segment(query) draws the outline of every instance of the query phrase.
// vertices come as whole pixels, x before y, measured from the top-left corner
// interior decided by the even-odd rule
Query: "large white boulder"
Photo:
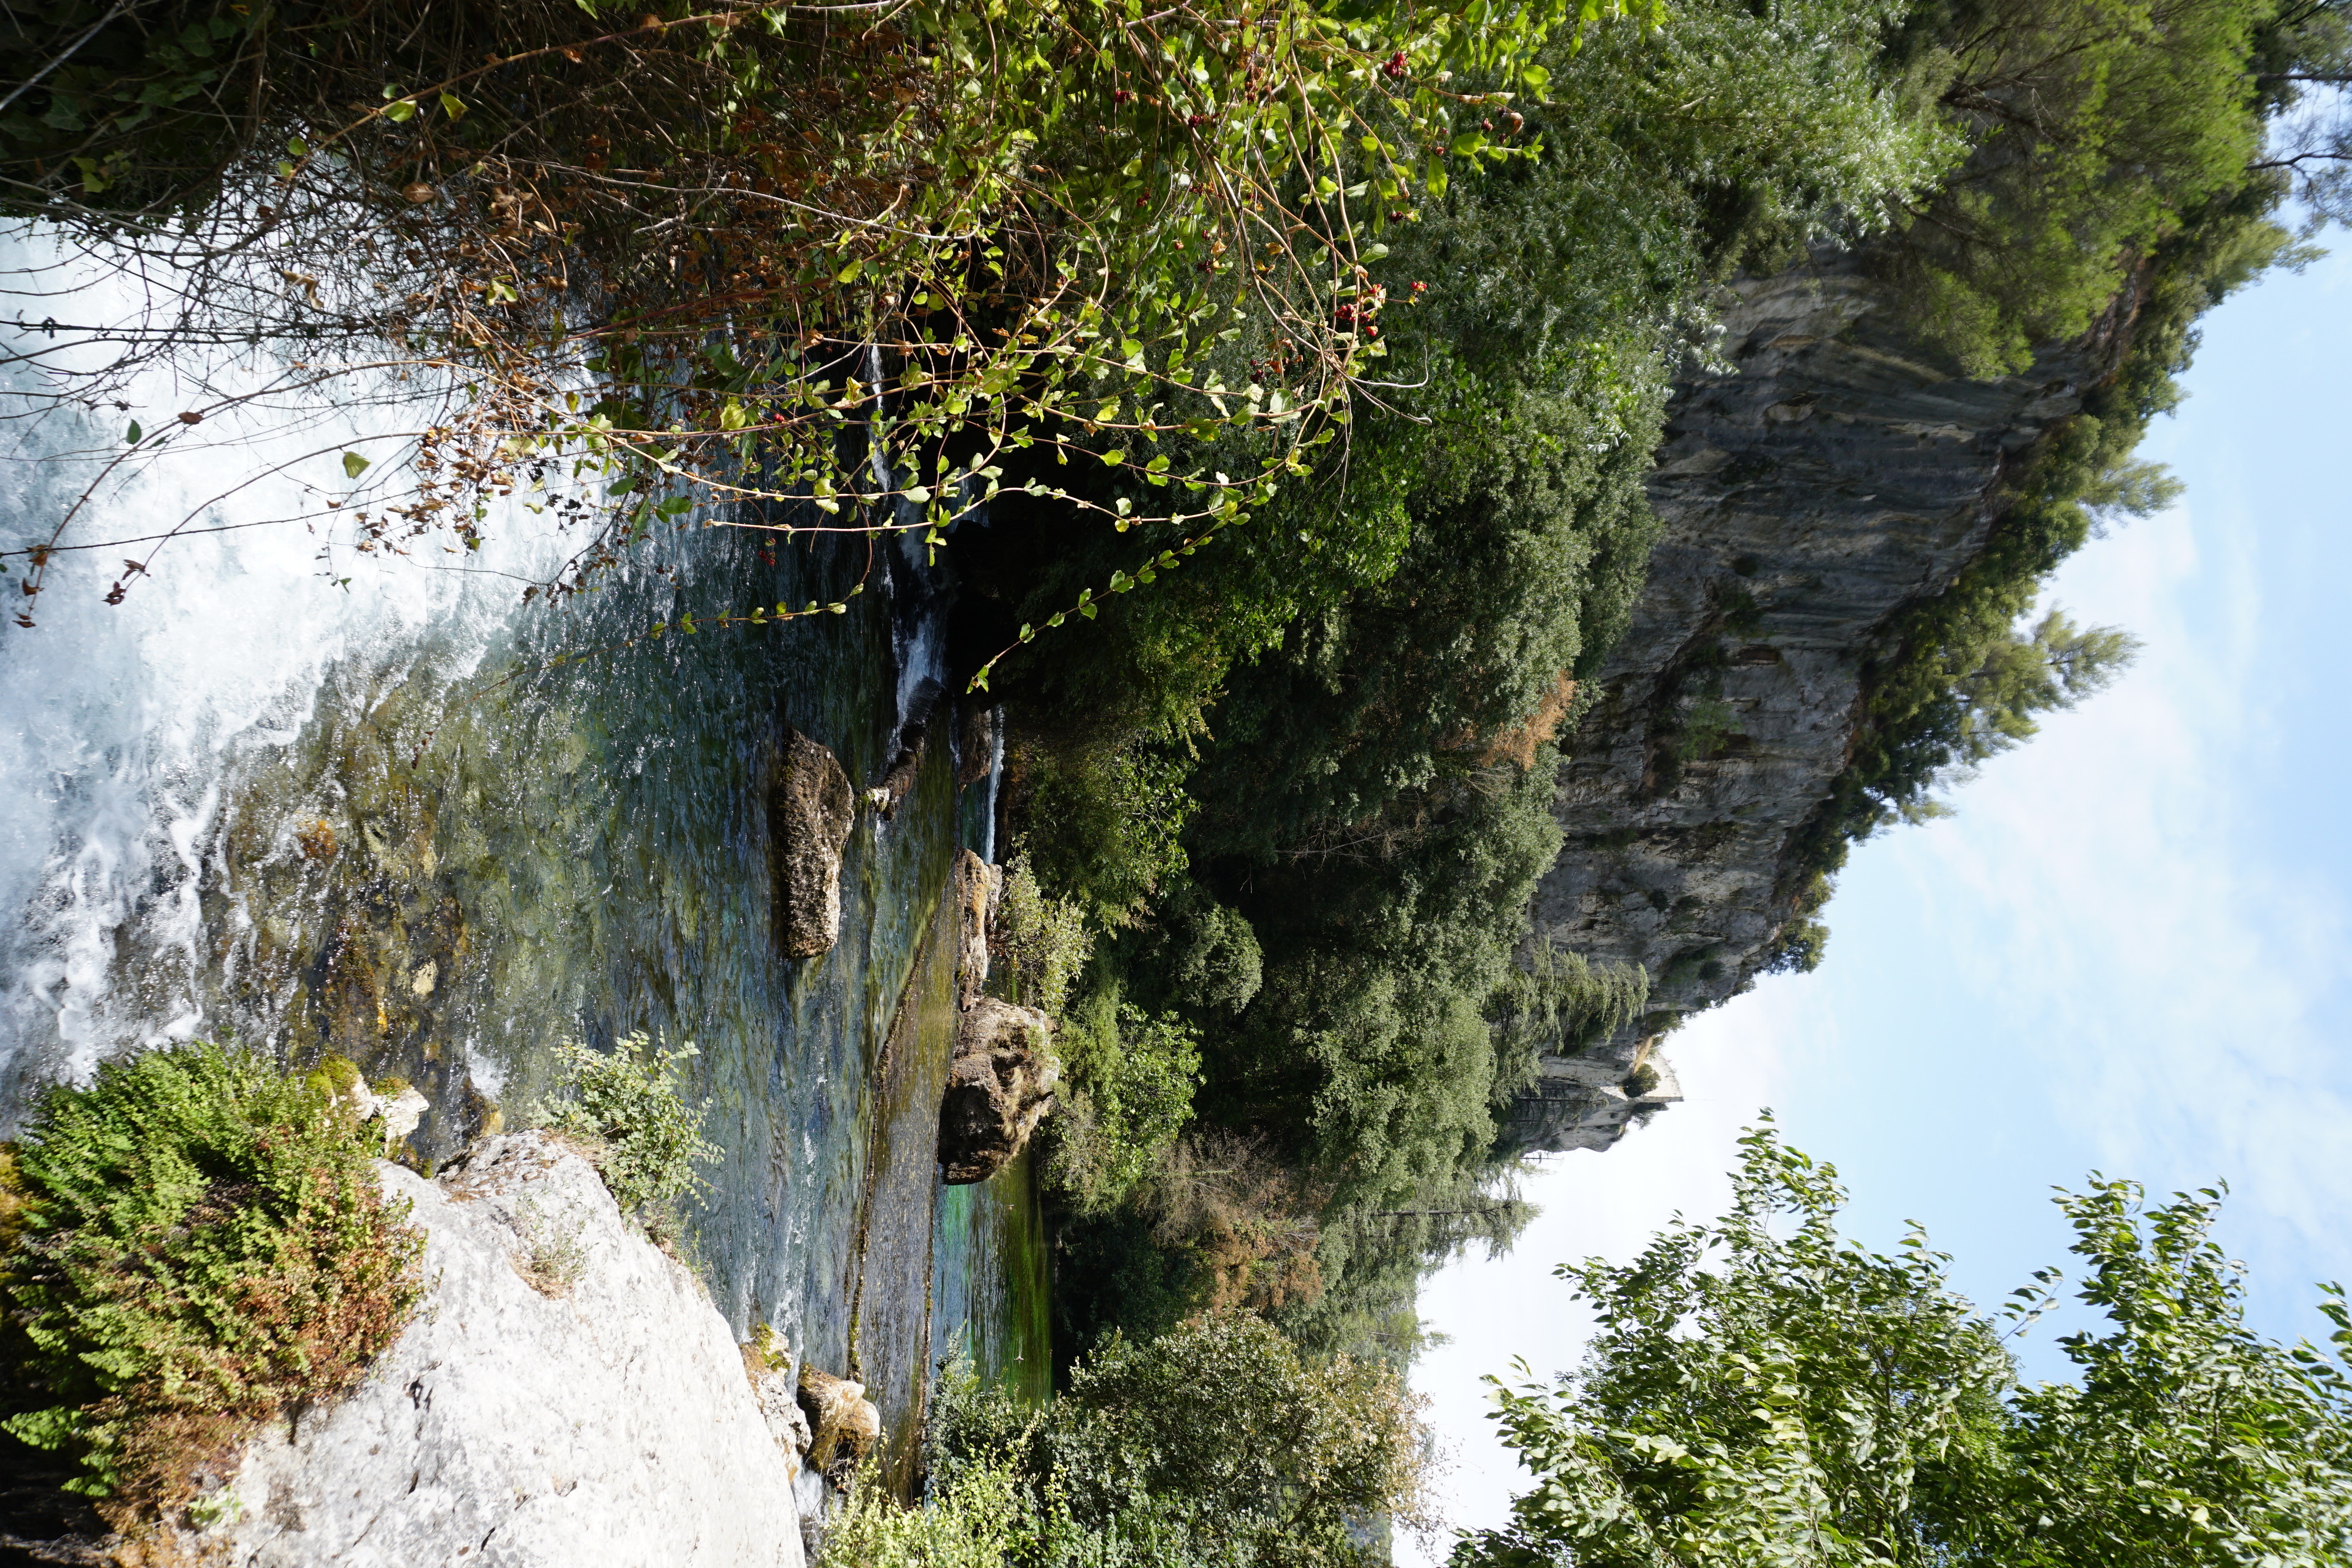
[[[240,1568],[419,1568],[429,1563],[488,1568],[803,1568],[803,1552],[796,1506],[789,1397],[755,1386],[740,1347],[695,1277],[626,1223],[590,1163],[545,1134],[528,1133],[487,1139],[461,1170],[435,1183],[394,1166],[382,1169],[386,1190],[409,1200],[426,1236],[425,1296],[411,1325],[355,1395],[326,1410],[300,1415],[249,1444],[235,1479],[205,1504],[220,1520],[187,1545]]]

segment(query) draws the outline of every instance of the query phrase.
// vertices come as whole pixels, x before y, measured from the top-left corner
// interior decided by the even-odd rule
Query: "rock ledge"
[[[695,1277],[628,1224],[588,1162],[542,1133],[491,1137],[441,1183],[387,1164],[380,1178],[426,1232],[425,1295],[411,1325],[356,1394],[324,1412],[302,1413],[249,1444],[235,1478],[208,1501],[223,1521],[181,1544],[198,1559],[253,1568],[406,1568],[431,1563],[507,1568],[803,1568],[803,1550],[792,1487],[797,1457],[773,1435],[730,1330]]]

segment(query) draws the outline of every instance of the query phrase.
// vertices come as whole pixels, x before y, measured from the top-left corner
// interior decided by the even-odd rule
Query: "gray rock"
[[[798,732],[786,729],[768,797],[778,938],[787,956],[802,958],[823,955],[834,946],[839,936],[841,853],[855,822],[856,795],[846,775],[830,750]]]
[[[953,883],[959,920],[959,943],[957,988],[959,1009],[968,1010],[980,1001],[990,972],[989,925],[1001,886],[1001,871],[968,849],[959,849],[956,855]]]
[[[941,727],[944,689],[938,681],[927,678],[919,684],[909,701],[895,756],[880,784],[866,793],[880,818],[890,821],[916,782],[936,731]]]
[[[386,1191],[409,1200],[426,1235],[425,1294],[415,1319],[355,1395],[322,1412],[304,1412],[249,1444],[236,1476],[205,1507],[229,1517],[184,1543],[197,1557],[252,1568],[402,1568],[460,1563],[517,1568],[802,1568],[804,1559],[792,1487],[796,1457],[772,1435],[738,1345],[696,1279],[626,1222],[589,1163],[543,1134],[488,1139],[456,1174],[436,1184],[394,1166],[380,1167]]]
[[[2079,410],[2082,390],[2113,372],[2139,300],[2131,287],[2082,340],[2044,350],[2026,374],[1968,382],[1899,331],[1856,257],[1825,250],[1788,274],[1735,283],[1723,312],[1728,365],[1680,380],[1648,495],[1664,526],[1629,631],[1597,676],[1602,696],[1565,747],[1553,806],[1567,842],[1532,900],[1535,933],[1594,960],[1643,965],[1653,978],[1647,1019],[1577,1062],[1546,1063],[1544,1079],[1507,1120],[1503,1143],[1524,1150],[1606,1146],[1656,1095],[1625,1095],[1633,1070],[1664,1028],[1743,988],[1794,917],[1792,869],[1802,833],[1850,759],[1868,660],[1885,651],[1894,620],[1911,604],[1943,591],[1982,550],[2047,423]]]
[[[1018,1154],[1051,1107],[1059,1069],[1045,1048],[1052,1023],[1042,1011],[984,997],[961,1017],[957,1044],[940,1113],[940,1157],[947,1185],[963,1185],[985,1180]]]

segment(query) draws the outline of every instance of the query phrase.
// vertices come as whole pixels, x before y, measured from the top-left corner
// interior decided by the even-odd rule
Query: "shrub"
[[[1325,1285],[1318,1249],[1322,1234],[1318,1214],[1328,1194],[1314,1186],[1262,1138],[1207,1128],[1176,1142],[1160,1161],[1142,1197],[1160,1243],[1192,1248],[1206,1287],[1205,1302],[1211,1312],[1233,1309],[1269,1312],[1318,1299]]]
[[[851,1488],[848,1505],[826,1533],[822,1562],[848,1568],[1000,1568],[1028,1558],[1025,1550],[1036,1537],[1034,1505],[1017,1469],[1000,1458],[958,1466],[950,1479],[940,1478],[919,1504],[905,1504],[868,1469]]]
[[[370,1360],[394,1342],[418,1293],[422,1238],[376,1185],[368,1135],[316,1082],[287,1079],[268,1058],[199,1041],[102,1067],[89,1088],[52,1087],[37,1102],[23,1141],[0,1170],[7,1250],[0,1287],[9,1308],[5,1368],[16,1408],[5,1429],[33,1447],[76,1453],[82,1471],[68,1486],[95,1499],[110,1524],[132,1529],[192,1499],[192,1470],[289,1403],[328,1399],[353,1386]]]
[[[1024,852],[1016,854],[1006,867],[1000,901],[992,924],[992,987],[1011,1001],[1037,1008],[1058,1019],[1066,1008],[1069,989],[1092,954],[1092,941],[1077,904],[1045,893]]]
[[[1197,804],[1185,789],[1189,760],[1137,742],[1127,746],[1070,745],[1035,747],[1030,759],[1035,781],[1029,813],[1034,821],[1053,823],[1053,831],[1037,840],[1038,866],[1046,883],[1087,908],[1103,926],[1114,928],[1136,923],[1157,888],[1185,872],[1189,861],[1181,835]]]
[[[1211,1313],[1144,1344],[1114,1339],[1075,1369],[1069,1392],[1049,1411],[1041,1434],[1060,1502],[1079,1528],[1114,1542],[1144,1538],[1129,1562],[1258,1564],[1265,1568],[1361,1568],[1371,1557],[1354,1537],[1355,1527],[1378,1518],[1413,1529],[1427,1524],[1422,1487],[1423,1436],[1416,1403],[1394,1368],[1346,1356],[1310,1361],[1276,1328],[1255,1317]]]
[[[679,1197],[706,1185],[695,1168],[719,1153],[700,1133],[708,1100],[689,1107],[681,1094],[681,1064],[699,1053],[691,1042],[668,1052],[656,1051],[644,1034],[632,1034],[611,1053],[599,1053],[575,1040],[556,1048],[566,1082],[561,1099],[532,1107],[531,1118],[551,1130],[582,1139],[590,1145],[598,1171],[625,1213]]]
[[[1312,1360],[1263,1320],[1212,1312],[1145,1342],[1115,1337],[1076,1365],[1067,1392],[1040,1412],[1021,1411],[1002,1391],[982,1386],[961,1363],[948,1368],[933,1398],[926,1455],[933,1494],[913,1519],[877,1500],[859,1511],[888,1519],[887,1527],[827,1540],[826,1559],[876,1568],[920,1563],[992,1568],[1009,1558],[1029,1568],[1365,1568],[1382,1558],[1360,1542],[1361,1526],[1381,1520],[1419,1530],[1429,1522],[1423,1506],[1424,1441],[1416,1402],[1391,1366],[1347,1357]],[[917,1540],[932,1552],[874,1551],[875,1541]],[[953,1555],[970,1540],[1002,1553],[1008,1536],[1019,1544],[1005,1555]]]
[[[1581,956],[1543,938],[1531,943],[1525,966],[1513,967],[1495,995],[1497,1066],[1496,1093],[1497,1102],[1522,1092],[1535,1082],[1541,1055],[1574,1056],[1611,1038],[1640,1016],[1649,995],[1650,978],[1644,967],[1611,964],[1594,967]]]
[[[1058,1043],[1067,1078],[1054,1122],[1045,1175],[1082,1211],[1099,1212],[1124,1201],[1152,1172],[1190,1118],[1200,1077],[1199,1032],[1172,1016],[1147,1014],[1108,988],[1096,993],[1062,1030]]]

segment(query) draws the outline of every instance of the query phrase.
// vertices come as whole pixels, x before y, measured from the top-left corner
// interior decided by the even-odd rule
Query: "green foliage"
[[[1077,904],[1103,929],[1133,924],[1159,887],[1183,873],[1188,862],[1181,835],[1196,804],[1185,789],[1186,760],[1139,743],[1122,747],[1076,746],[1024,750],[1034,768],[1030,816],[1055,825],[1052,833],[1036,835],[1032,853],[1039,878]]]
[[[1526,1041],[1498,1072],[1493,1017],[1534,883],[1558,849],[1547,802],[1550,736],[1590,699],[1578,691],[1626,623],[1657,528],[1642,494],[1683,316],[1723,269],[1755,248],[1871,221],[1931,175],[1946,141],[1878,71],[1874,48],[1895,13],[1886,5],[1815,3],[1685,6],[1656,30],[1602,26],[1548,56],[1545,93],[1512,108],[1531,155],[1451,183],[1386,235],[1384,341],[1417,371],[1352,421],[1348,444],[1152,593],[1104,607],[1086,646],[1032,648],[999,677],[1013,697],[1096,747],[1188,739],[1199,754],[1183,784],[1199,807],[1182,831],[1187,876],[1165,879],[1106,954],[1128,995],[1181,1013],[1202,1027],[1206,1117],[1280,1142],[1345,1204],[1404,1205],[1422,1185],[1480,1168],[1494,1134],[1488,1107],[1525,1072]],[[1074,540],[1015,502],[956,546],[977,583],[1029,619],[1164,534]],[[1202,987],[1201,919],[1220,910],[1255,944],[1257,984],[1231,987],[1238,1006]],[[1042,843],[1085,813],[1043,807],[1026,824],[1048,883],[1075,894],[1090,884],[1086,844],[1051,858]]]
[[[1375,1555],[1357,1539],[1360,1526],[1376,1518],[1423,1526],[1423,1438],[1414,1402],[1391,1367],[1341,1357],[1315,1362],[1260,1319],[1211,1315],[1142,1343],[1114,1338],[1075,1369],[1068,1390],[1037,1416],[1024,1418],[1002,1395],[980,1388],[965,1370],[942,1380],[929,1437],[932,1531],[960,1543],[984,1535],[983,1506],[1022,1517],[1018,1543],[991,1544],[1003,1557],[874,1557],[876,1568],[902,1563],[1005,1563],[1044,1568],[1370,1568]],[[1025,1496],[1017,1505],[1004,1495],[1007,1476],[1017,1474]]]
[[[1053,1339],[1058,1374],[1117,1333],[1145,1341],[1171,1331],[1201,1309],[1209,1290],[1202,1260],[1193,1248],[1159,1236],[1153,1218],[1129,1206],[1097,1215],[1072,1214],[1055,1225],[1054,1234]]]
[[[2243,1270],[2210,1239],[2222,1194],[2210,1188],[2149,1208],[2137,1183],[2092,1179],[2085,1191],[2057,1199],[2076,1235],[2072,1249],[2087,1268],[2078,1297],[2107,1319],[2106,1332],[2084,1332],[2060,1339],[2080,1381],[2023,1388],[2013,1397],[2001,1508],[1972,1509],[1959,1497],[1938,1508],[1936,1524],[1977,1563],[2045,1566],[2093,1561],[2335,1565],[2352,1556],[2352,1321],[2339,1287],[2326,1287],[2319,1307],[2333,1325],[2332,1352],[2268,1341],[2245,1327]],[[2036,1305],[2055,1294],[2044,1281]]]
[[[1050,1129],[1044,1173],[1047,1182],[1081,1212],[1099,1212],[1125,1201],[1152,1172],[1190,1118],[1200,1073],[1198,1031],[1173,1017],[1147,1014],[1106,987],[1065,1019],[1055,1044],[1066,1074]]]
[[[1558,854],[1559,829],[1548,811],[1554,752],[1543,747],[1532,768],[1423,792],[1363,834],[1370,841],[1255,867],[1234,893],[1265,949],[1264,986],[1235,1025],[1211,1032],[1204,1107],[1220,1123],[1267,1132],[1326,1173],[1342,1198],[1407,1196],[1432,1176],[1481,1164],[1495,1134],[1489,1109],[1497,1069],[1488,1003],[1508,977],[1534,883]]]
[[[223,332],[300,342],[314,383],[389,361],[454,396],[408,477],[459,534],[475,541],[473,506],[520,461],[558,459],[614,501],[580,570],[594,570],[701,498],[777,501],[876,532],[919,531],[934,546],[968,507],[1010,491],[1114,535],[1152,517],[1173,535],[1022,625],[1009,647],[1175,570],[1314,456],[1379,370],[1381,238],[1465,172],[1528,155],[1487,118],[1547,79],[1539,50],[1619,13],[1613,3],[1481,5],[1180,4],[1141,24],[1099,0],[908,4],[879,17],[772,5],[617,17],[552,0],[414,12],[382,3],[254,8],[233,0],[132,0],[8,26],[0,206],[105,237],[132,226],[179,262],[191,314],[141,351],[186,360]],[[1114,507],[1032,463],[1110,469],[1127,489]],[[778,605],[776,620],[838,607]],[[283,247],[316,271],[279,270]]]
[[[1759,967],[1761,973],[1811,973],[1818,967],[1825,954],[1829,933],[1826,924],[1816,919],[1800,917],[1787,922],[1768,949]]]
[[[1711,1227],[1675,1221],[1633,1264],[1562,1267],[1600,1322],[1582,1371],[1556,1388],[1498,1389],[1498,1422],[1540,1484],[1516,1503],[1510,1525],[1465,1537],[1453,1558],[1458,1568],[1518,1568],[1567,1560],[1596,1567],[1718,1562],[2042,1568],[2113,1563],[2334,1564],[2352,1547],[2352,1387],[2343,1364],[2352,1328],[2339,1294],[2324,1303],[2338,1328],[2336,1354],[2264,1341],[2243,1327],[2240,1273],[2208,1239],[2220,1195],[2207,1191],[2146,1211],[2132,1183],[2095,1181],[2086,1194],[2061,1196],[2088,1274],[2080,1297],[2107,1316],[2108,1331],[2062,1339],[2080,1381],[2017,1388],[2000,1326],[1948,1289],[1946,1258],[1915,1234],[1891,1257],[1838,1237],[1835,1172],[1782,1146],[1769,1127],[1748,1134],[1731,1213]],[[2015,1331],[2051,1304],[2058,1275],[2046,1270],[2003,1311]]]
[[[83,1464],[73,1488],[99,1499],[111,1523],[133,1529],[186,1503],[194,1493],[189,1469],[289,1404],[330,1400],[356,1384],[369,1361],[395,1339],[417,1295],[423,1239],[377,1188],[369,1135],[324,1091],[257,1055],[197,1042],[104,1065],[88,1088],[53,1087],[40,1096],[6,1171],[8,1249],[0,1283],[8,1305],[6,1430],[37,1448],[69,1449]]]
[[[1151,927],[1121,942],[1122,949],[1133,956],[1127,972],[1150,977],[1167,1005],[1181,1009],[1190,1015],[1224,1020],[1244,1010],[1264,985],[1264,953],[1252,925],[1236,910],[1219,903],[1189,879],[1153,902]]]
[[[2352,82],[2352,16],[2341,0],[2283,7],[2279,26],[2267,31],[2255,61],[2256,81],[2277,109],[2273,139],[2264,167],[2293,182],[2294,197],[2316,216],[2340,224],[2352,220],[2352,107],[2340,89]]]
[[[699,1053],[691,1042],[667,1052],[656,1050],[644,1034],[634,1034],[623,1039],[610,1053],[599,1053],[578,1040],[559,1042],[556,1051],[563,1082],[558,1099],[531,1107],[531,1119],[553,1131],[582,1139],[591,1146],[598,1170],[625,1213],[675,1201],[706,1186],[696,1168],[719,1153],[701,1134],[708,1101],[689,1106],[683,1096],[684,1063]]]
[[[256,130],[247,120],[264,93],[255,68],[272,41],[280,15],[276,7],[178,4],[126,5],[66,0],[34,12],[11,13],[0,36],[0,50],[12,61],[10,107],[0,114],[0,167],[11,174],[10,206],[22,206],[26,186],[37,183],[73,193],[92,211],[115,212],[191,204],[209,194],[229,161],[250,145]],[[45,65],[51,67],[36,84],[25,76]]]
[[[991,986],[1008,1000],[1036,1008],[1057,1019],[1066,1013],[1070,988],[1086,967],[1094,943],[1076,903],[1045,893],[1031,867],[1027,852],[1017,853],[1005,868],[998,905],[992,919]]]
[[[1407,1197],[1382,1201],[1361,1199],[1330,1207],[1324,1216],[1317,1255],[1323,1288],[1318,1297],[1286,1304],[1273,1319],[1304,1346],[1320,1353],[1344,1351],[1404,1365],[1419,1354],[1428,1339],[1415,1303],[1423,1277],[1474,1248],[1490,1260],[1507,1253],[1538,1210],[1517,1195],[1516,1166],[1490,1161],[1450,1172],[1434,1172]]]
[[[1524,967],[1514,967],[1495,994],[1497,1066],[1495,1092],[1498,1102],[1532,1083],[1539,1055],[1572,1056],[1610,1039],[1641,1016],[1650,993],[1650,977],[1643,967],[1607,964],[1596,968],[1580,956],[1544,938],[1529,943]]]
[[[1032,1560],[1042,1523],[1023,1476],[1010,1458],[988,1457],[934,1470],[926,1496],[915,1506],[904,1504],[870,1468],[852,1484],[846,1507],[827,1527],[820,1563],[864,1568],[1004,1568]],[[958,1367],[943,1376],[940,1396],[952,1402],[959,1383],[971,1383],[968,1368]]]
[[[1916,320],[1975,378],[2024,371],[2036,346],[2080,337],[2117,296],[2131,268],[2193,221],[2200,207],[2243,186],[2263,144],[2263,99],[2250,68],[2276,7],[2236,0],[1944,0],[1911,20],[1922,72],[1940,79],[1939,104],[1976,145],[1968,165],[1922,203],[1885,259]]]

